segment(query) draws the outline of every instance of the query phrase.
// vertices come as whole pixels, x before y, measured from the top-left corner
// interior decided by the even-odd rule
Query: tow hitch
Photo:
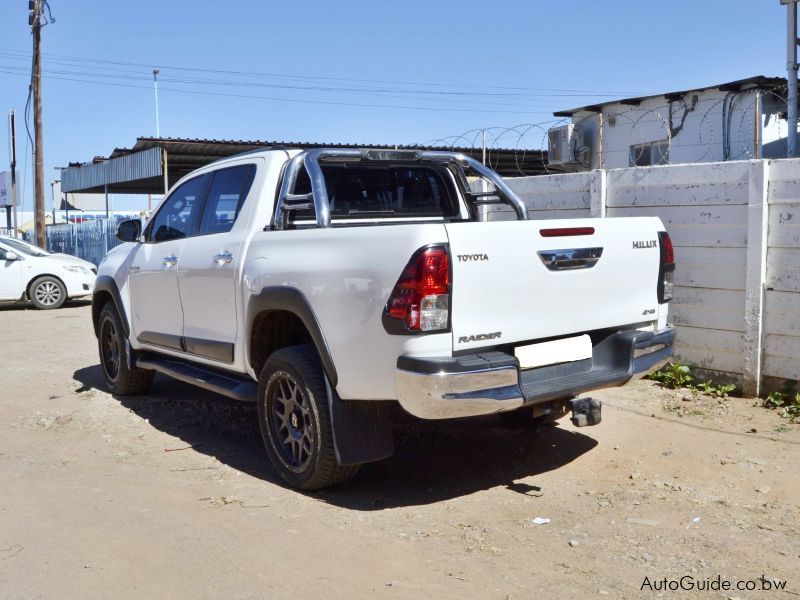
[[[591,398],[575,398],[570,401],[572,412],[571,422],[577,427],[593,426],[599,424],[602,419],[601,413],[602,405],[602,401]]]

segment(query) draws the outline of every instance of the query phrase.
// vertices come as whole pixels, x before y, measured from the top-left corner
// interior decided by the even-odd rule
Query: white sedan
[[[17,239],[0,235],[0,301],[22,301],[29,300],[37,309],[52,309],[60,307],[67,299],[88,296],[92,293],[96,276],[96,267],[92,263],[70,255],[51,253]]]

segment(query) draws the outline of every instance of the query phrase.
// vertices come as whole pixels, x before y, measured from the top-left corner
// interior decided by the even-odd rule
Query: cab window
[[[199,235],[221,233],[230,231],[236,220],[251,186],[255,174],[256,166],[251,164],[232,167],[219,170],[211,174],[212,179],[204,208],[199,231]]]
[[[203,200],[209,177],[205,174],[185,182],[173,191],[148,225],[145,238],[149,242],[160,242],[182,238],[194,235],[202,208]]]

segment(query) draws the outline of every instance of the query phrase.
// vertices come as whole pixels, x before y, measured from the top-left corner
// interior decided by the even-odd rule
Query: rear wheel
[[[98,344],[101,364],[106,384],[113,395],[137,395],[146,393],[150,389],[154,376],[154,371],[136,368],[129,368],[125,352],[125,335],[121,320],[113,303],[108,302],[103,307],[100,313],[98,324]]]
[[[59,308],[65,302],[67,294],[66,289],[62,282],[53,276],[44,276],[38,278],[31,284],[29,294],[30,299],[33,305],[38,309],[46,310]]]
[[[340,466],[336,459],[327,393],[322,366],[312,345],[300,345],[281,349],[272,354],[265,363],[259,378],[258,414],[261,433],[269,458],[281,477],[292,486],[304,490],[318,490],[350,479],[359,470],[357,466]]]

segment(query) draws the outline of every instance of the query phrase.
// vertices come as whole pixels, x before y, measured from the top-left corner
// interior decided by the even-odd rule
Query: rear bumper
[[[672,355],[675,336],[675,329],[671,326],[658,331],[627,330],[612,334],[594,347],[592,359],[522,370],[513,355],[495,351],[441,359],[433,358],[399,357],[397,367],[396,380],[398,399],[402,407],[411,414],[424,419],[438,419],[474,416],[510,411],[524,406],[572,396],[591,390],[622,385],[635,375],[640,375],[658,368]]]

